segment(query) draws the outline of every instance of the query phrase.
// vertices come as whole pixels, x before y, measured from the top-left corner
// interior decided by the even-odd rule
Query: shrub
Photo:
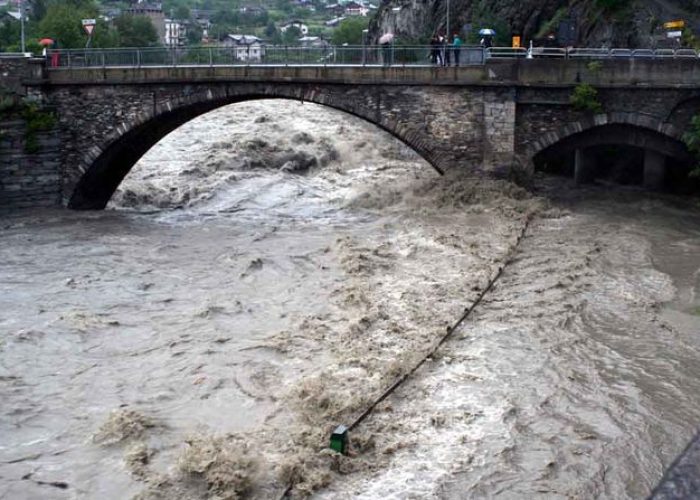
[[[54,114],[47,111],[41,110],[38,104],[33,102],[24,102],[20,113],[26,123],[25,146],[25,151],[29,153],[34,153],[38,151],[37,133],[41,131],[49,130],[55,126],[56,118]]]
[[[575,109],[582,111],[589,111],[597,114],[602,112],[603,110],[602,104],[598,101],[598,92],[591,84],[581,83],[576,86],[570,98],[570,102]]]
[[[686,145],[688,149],[695,157],[697,161],[696,165],[691,171],[689,175],[693,177],[700,177],[700,115],[695,115],[691,120],[689,130],[686,131],[683,136],[683,141]]]

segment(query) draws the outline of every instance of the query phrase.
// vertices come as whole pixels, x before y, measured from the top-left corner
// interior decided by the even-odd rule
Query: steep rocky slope
[[[576,27],[576,46],[638,47],[660,46],[666,42],[662,27],[663,22],[675,19],[685,19],[690,27],[695,27],[700,19],[700,0],[450,0],[450,32],[461,31],[467,38],[480,27],[492,27],[497,29],[501,43],[506,43],[512,33],[521,34],[525,40],[544,37],[550,33],[556,33],[560,21],[570,19]],[[446,24],[446,10],[449,0],[389,0],[383,2],[377,15],[370,25],[371,35],[376,38],[386,32],[393,32],[404,42],[425,42],[433,32],[444,32]]]

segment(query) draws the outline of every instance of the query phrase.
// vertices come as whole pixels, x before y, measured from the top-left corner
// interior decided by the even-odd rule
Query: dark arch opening
[[[608,124],[591,128],[564,138],[537,153],[533,158],[536,170],[556,175],[562,175],[575,178],[579,182],[606,181],[623,185],[643,185],[650,188],[680,193],[690,193],[698,190],[698,183],[688,179],[688,174],[696,161],[683,142],[650,129],[628,124]]]
[[[185,105],[163,113],[129,130],[107,146],[99,157],[95,159],[87,170],[80,178],[69,200],[68,208],[81,210],[104,209],[114,193],[124,178],[143,155],[168,134],[189,121],[201,115],[227,105],[253,100],[274,99],[295,100],[286,96],[252,95],[249,96],[237,96],[231,99],[211,100]],[[331,108],[357,117],[387,132],[405,144],[430,164],[439,174],[443,173],[420,148],[412,144],[405,138],[400,136],[394,131],[363,116],[341,108],[311,101],[314,104]]]

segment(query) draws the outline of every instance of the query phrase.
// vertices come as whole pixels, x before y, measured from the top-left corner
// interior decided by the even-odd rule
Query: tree
[[[696,115],[692,117],[690,125],[688,129],[684,134],[682,138],[688,149],[696,158],[697,162],[689,174],[692,177],[700,177],[700,115]]]
[[[281,43],[282,39],[280,34],[276,27],[274,22],[270,21],[267,25],[265,29],[264,34],[268,41],[273,44],[277,44]]]
[[[19,46],[20,42],[20,22],[6,22],[4,23],[0,23],[0,50],[8,51],[10,47]]]
[[[39,20],[44,18],[47,12],[48,3],[47,0],[30,0],[28,3],[32,18]]]
[[[191,15],[190,10],[186,5],[180,5],[175,9],[174,14],[174,18],[177,20],[189,20]]]
[[[603,108],[598,99],[598,92],[594,87],[586,83],[578,83],[570,97],[570,102],[574,108],[580,111],[589,111],[597,114],[603,112]]]
[[[106,48],[118,46],[118,35],[116,31],[110,27],[109,23],[102,19],[97,18],[97,23],[93,31],[91,46],[95,48]]]
[[[364,17],[358,16],[356,17],[350,17],[342,21],[333,33],[332,38],[333,44],[338,45],[348,44],[349,45],[363,45],[363,30],[367,29],[368,23],[368,19]]]
[[[203,35],[203,30],[201,26],[196,23],[192,23],[187,30],[187,41],[188,45],[197,45],[201,43]]]
[[[87,40],[87,36],[82,27],[81,20],[87,18],[91,18],[95,16],[95,12],[75,8],[67,3],[63,4],[53,4],[48,7],[46,14],[39,24],[39,36],[51,38],[57,41],[61,48],[80,48],[85,46]]]
[[[135,16],[122,14],[113,21],[117,32],[118,47],[143,47],[154,46],[158,44],[158,34],[150,19],[144,16]]]
[[[298,27],[294,26],[290,26],[285,31],[282,36],[282,40],[285,45],[298,45],[298,40],[302,35],[301,31]]]

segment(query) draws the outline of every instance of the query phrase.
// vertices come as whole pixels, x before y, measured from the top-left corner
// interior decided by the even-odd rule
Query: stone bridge
[[[17,206],[59,204],[82,209],[102,209],[126,174],[145,152],[172,130],[199,115],[224,105],[253,99],[284,98],[328,106],[359,117],[391,133],[428,161],[436,170],[467,169],[489,175],[532,172],[536,160],[555,154],[571,154],[579,182],[591,178],[593,165],[587,150],[605,144],[633,146],[644,150],[644,182],[651,188],[661,187],[669,169],[687,168],[692,159],[681,139],[693,115],[700,112],[700,61],[627,59],[594,63],[587,60],[493,60],[482,66],[442,68],[432,67],[215,66],[48,69],[41,60],[28,59],[21,61],[0,60],[0,86],[41,101],[57,115],[57,125],[40,144],[44,149],[30,154],[21,149],[21,138],[11,145],[0,146],[0,204]],[[584,82],[596,87],[602,111],[596,114],[575,108],[570,101],[574,88]]]

